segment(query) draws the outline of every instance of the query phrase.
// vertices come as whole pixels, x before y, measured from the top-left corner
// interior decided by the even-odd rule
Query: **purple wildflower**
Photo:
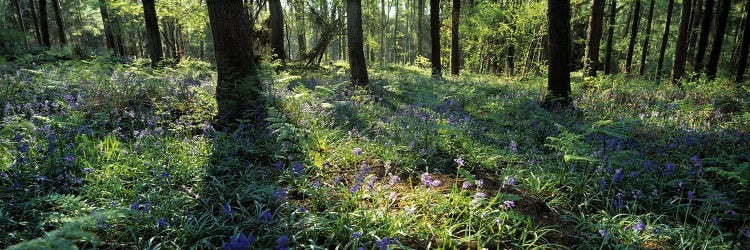
[[[244,250],[248,249],[250,245],[254,243],[255,239],[251,234],[248,238],[243,234],[238,234],[238,235],[231,237],[229,242],[227,242],[223,245],[223,249],[226,250]]]
[[[297,162],[296,161],[293,165],[293,169],[295,178],[297,178],[304,174],[304,166],[301,164]]]
[[[82,173],[87,174],[91,173],[95,170],[92,168],[83,168],[82,171]]]
[[[453,160],[460,166],[458,167],[464,167],[465,163],[463,159],[460,157]]]
[[[486,198],[487,196],[486,194],[481,192],[477,192],[476,195],[477,198]]]
[[[233,212],[229,203],[228,202],[224,202],[224,204],[222,206],[222,213],[226,215],[228,219],[232,219],[233,217]]]
[[[614,174],[612,183],[618,183],[616,182],[622,181],[623,178],[622,169],[616,169],[615,172],[615,176]]]
[[[507,200],[509,201],[504,201],[503,206],[504,209],[509,209],[515,207],[515,202],[513,201]]]
[[[167,222],[165,217],[163,217],[157,220],[157,227],[160,228],[164,228],[168,226]]]
[[[358,239],[362,237],[363,233],[362,235],[362,232],[353,232],[352,234],[352,238]]]
[[[275,163],[275,168],[277,171],[281,171],[283,166],[282,160],[281,162],[280,160]]]
[[[400,181],[400,177],[397,175],[392,175],[389,181],[389,185],[393,186],[394,185]]]
[[[516,152],[518,151],[518,145],[515,141],[511,141],[509,146],[511,150],[511,151]]]
[[[687,194],[687,199],[689,200],[693,200],[695,197],[695,193],[692,191],[688,191]]]
[[[642,220],[638,220],[636,224],[633,226],[633,230],[636,232],[638,232],[642,231],[646,229],[646,224]]]
[[[354,155],[359,156],[363,154],[363,152],[361,148],[357,147],[358,148],[354,148],[353,151]]]
[[[609,239],[610,238],[610,234],[605,230],[604,229],[600,229],[599,232],[600,235],[605,238],[605,240]]]
[[[472,185],[472,183],[468,181],[464,181],[462,185],[463,190],[464,189],[467,189],[471,187]]]
[[[483,186],[483,180],[480,179],[480,180],[475,181],[475,185],[479,188],[482,188]]]
[[[381,239],[376,241],[375,243],[378,247],[381,250],[387,250],[391,244],[395,244],[397,240],[396,238],[390,239],[387,237],[385,237]]]
[[[284,235],[280,236],[279,237],[276,241],[276,245],[274,248],[274,250],[286,250],[289,242],[289,240],[288,236]]]
[[[267,226],[268,226],[273,218],[273,214],[270,211],[266,210],[268,211],[264,211],[261,215],[259,221]]]

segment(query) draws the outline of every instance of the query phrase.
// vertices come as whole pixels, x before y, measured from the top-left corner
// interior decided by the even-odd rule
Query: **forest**
[[[0,249],[26,249],[750,249],[750,81],[746,77],[750,44],[750,1],[744,0],[135,0],[0,0]]]

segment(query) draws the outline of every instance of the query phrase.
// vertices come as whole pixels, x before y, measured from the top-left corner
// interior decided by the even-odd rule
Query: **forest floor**
[[[391,66],[371,70],[371,84],[365,89],[351,89],[345,64],[335,64],[317,71],[262,71],[262,79],[269,102],[268,117],[261,126],[241,125],[237,131],[216,131],[210,122],[217,111],[213,96],[216,74],[205,62],[186,60],[174,67],[151,69],[145,61],[121,62],[99,57],[90,60],[4,64],[1,71],[3,109],[0,126],[0,223],[0,246],[18,249],[71,247],[128,249],[139,248],[245,248],[372,249],[648,248],[652,249],[733,248],[750,246],[750,88],[736,87],[726,80],[686,82],[681,88],[662,82],[611,76],[589,79],[574,77],[574,109],[549,111],[539,106],[547,84],[544,77],[517,79],[467,73],[435,81],[425,69],[409,66]]]

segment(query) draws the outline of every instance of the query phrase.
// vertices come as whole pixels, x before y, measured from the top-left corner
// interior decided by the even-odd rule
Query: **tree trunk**
[[[685,73],[685,67],[687,55],[688,39],[689,26],[690,22],[691,5],[691,1],[687,0],[683,2],[681,13],[680,22],[677,40],[675,47],[675,52],[673,62],[672,72],[671,77],[671,82],[679,86]]]
[[[646,61],[648,53],[649,46],[650,40],[650,32],[651,32],[653,16],[654,12],[655,0],[651,0],[649,7],[649,13],[647,19],[647,23],[646,27],[645,36],[643,43],[641,59],[639,67],[639,75],[645,75]]]
[[[108,0],[98,0],[98,4],[100,9],[100,12],[104,28],[105,38],[107,48],[112,51],[116,51],[114,37],[112,30],[111,24],[108,11]]]
[[[713,19],[713,10],[714,0],[706,0],[705,9],[702,19],[700,37],[698,43],[697,49],[694,62],[694,71],[698,72],[703,69],[703,60],[705,56],[706,48],[708,46],[709,36],[711,28],[711,23]]]
[[[148,44],[152,67],[157,66],[159,62],[163,59],[163,54],[161,40],[159,32],[158,20],[156,14],[154,0],[142,0],[144,11],[144,15]],[[222,3],[215,3],[218,5],[228,5],[228,3],[224,3],[221,1],[217,0]],[[241,6],[241,11],[242,9],[244,13],[244,7]],[[237,20],[238,23],[242,21]],[[214,30],[214,36],[216,33]],[[213,38],[216,40],[216,37]]]
[[[307,38],[306,37],[306,29],[305,14],[304,5],[302,1],[297,1],[296,7],[297,13],[297,21],[299,29],[297,37],[298,46],[299,54],[299,60],[302,61],[306,59],[307,46],[306,45]]]
[[[47,1],[45,0],[39,0],[39,18],[41,31],[42,45],[43,46],[47,48],[49,48],[51,44],[50,39],[48,22],[47,13]]]
[[[666,20],[665,27],[662,38],[661,43],[659,55],[657,62],[656,78],[658,79],[662,76],[663,64],[666,50],[669,38],[671,21],[673,10],[674,4],[674,0],[669,0]]]
[[[606,47],[606,52],[605,57],[604,68],[605,74],[609,74],[613,73],[612,68],[612,63],[613,43],[613,39],[615,28],[617,7],[616,0],[611,0],[610,7],[609,25],[608,32],[608,37]]]
[[[436,78],[440,78],[442,68],[441,64],[440,47],[440,17],[439,13],[440,5],[440,0],[430,0],[430,26],[431,50],[432,76]]]
[[[281,5],[280,0],[270,0],[269,3],[270,16],[271,36],[271,42],[273,53],[278,59],[282,60],[282,62],[286,60],[286,54],[284,48],[284,31],[283,14]]]
[[[347,39],[351,78],[352,84],[359,86],[366,86],[369,82],[364,54],[363,43],[362,12],[361,0],[347,0],[347,31],[348,41]]]
[[[589,19],[587,39],[586,42],[586,48],[584,60],[584,68],[583,70],[584,76],[596,76],[597,71],[599,68],[599,50],[601,38],[603,30],[603,23],[605,0],[594,0],[591,4],[591,15]]]
[[[460,57],[459,34],[460,14],[461,0],[453,0],[452,16],[451,39],[451,75],[458,75],[460,68]]]
[[[571,102],[569,95],[571,91],[570,80],[570,62],[571,36],[570,15],[571,11],[570,0],[549,0],[549,4],[547,10],[549,42],[548,89],[548,93],[545,99],[545,106],[549,107],[558,106],[568,106]]]
[[[418,4],[417,11],[417,56],[422,56],[424,55],[423,46],[423,29],[424,7],[424,1],[426,0],[416,0]]]
[[[716,22],[716,28],[714,34],[711,52],[709,56],[709,60],[707,64],[706,74],[709,79],[714,79],[716,75],[719,61],[721,53],[721,49],[723,44],[725,34],[729,11],[731,8],[731,0],[721,0],[717,17]]]
[[[750,2],[748,2],[745,7],[745,18],[744,29],[740,46],[736,75],[736,84],[742,84],[744,80],[744,75],[747,67],[748,61],[748,57],[750,46]]]
[[[516,41],[514,37],[512,36],[508,39],[512,39],[511,40],[508,45],[507,58],[506,58],[508,69],[508,74],[509,76],[513,76],[515,72],[515,45]],[[516,32],[516,28],[515,24],[511,24],[512,35]]]
[[[24,49],[28,49],[28,41],[26,35],[26,28],[24,22],[23,16],[22,14],[19,0],[10,0],[12,1],[13,9],[16,21],[23,35],[23,37]]]
[[[59,2],[59,0],[52,0],[52,5],[54,12],[54,16],[57,26],[57,34],[59,43],[63,46],[66,44],[66,38],[65,34],[64,25],[61,14],[61,8]]]
[[[42,44],[42,40],[40,31],[39,22],[37,16],[34,0],[29,0],[29,6],[32,17],[34,28],[35,37],[37,42],[37,44]]]
[[[398,63],[400,60],[398,56],[399,49],[398,42],[399,41],[398,30],[400,21],[399,17],[400,11],[400,2],[397,0],[395,0],[395,17],[394,21],[393,38],[393,46],[391,50],[393,54],[393,60]]]
[[[695,49],[695,46],[698,39],[698,32],[700,29],[700,18],[703,13],[701,12],[703,3],[703,0],[693,0],[691,8],[693,9],[692,13],[690,17],[690,21],[688,41],[688,55],[692,55]]]
[[[234,128],[233,124],[240,118],[248,117],[254,122],[262,120],[265,116],[265,101],[262,94],[262,86],[256,77],[257,71],[253,56],[253,46],[250,32],[251,26],[248,15],[241,1],[223,0],[207,0],[209,19],[213,37],[218,76],[218,83],[216,87],[216,99],[218,106],[218,127]]]
[[[631,73],[634,50],[636,43],[637,36],[639,28],[639,24],[641,11],[641,0],[635,0],[635,7],[633,12],[632,31],[631,29],[630,40],[627,55],[626,62],[626,66],[625,70],[627,74]]]

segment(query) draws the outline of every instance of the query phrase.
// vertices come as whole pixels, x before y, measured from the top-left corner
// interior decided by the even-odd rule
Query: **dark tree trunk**
[[[545,106],[549,107],[558,105],[563,106],[568,106],[571,101],[569,96],[571,91],[570,80],[570,64],[571,36],[570,15],[571,11],[570,0],[549,0],[549,4],[547,10],[549,42],[548,89],[548,93],[545,99]]]
[[[617,7],[616,0],[612,0],[610,4],[610,11],[608,33],[608,37],[606,47],[606,52],[605,57],[604,68],[605,74],[609,74],[613,73],[612,68],[612,63],[613,43],[613,39],[615,28]]]
[[[364,55],[363,42],[362,11],[361,0],[347,0],[347,29],[348,41],[347,41],[352,84],[360,86],[366,86],[369,82],[365,59]]]
[[[659,55],[657,62],[656,78],[658,79],[662,76],[663,64],[666,50],[669,38],[671,21],[672,17],[673,10],[674,4],[674,0],[669,0],[666,20],[665,27],[662,38],[661,43]]]
[[[13,9],[17,24],[22,32],[23,36],[24,48],[28,48],[28,43],[26,35],[26,30],[21,9],[19,0],[12,0]]]
[[[41,33],[42,42],[42,46],[49,48],[51,44],[50,39],[48,22],[47,13],[47,1],[45,0],[39,0],[39,17]]]
[[[100,9],[100,12],[104,27],[105,39],[107,48],[112,51],[116,51],[115,44],[114,36],[112,30],[108,9],[108,0],[98,0],[98,4]]]
[[[706,48],[708,45],[709,38],[711,27],[711,23],[713,19],[713,10],[714,0],[706,0],[705,9],[702,19],[700,36],[699,39],[696,53],[694,62],[694,71],[698,72],[703,69],[703,60],[705,56]]]
[[[115,15],[115,18],[113,19],[111,23],[115,40],[115,47],[117,48],[116,51],[119,56],[124,56],[125,54],[124,47],[123,30],[121,26],[120,18],[119,17]]]
[[[440,17],[439,13],[440,5],[440,0],[430,0],[430,26],[431,48],[432,77],[441,78],[441,73],[442,67],[441,67],[440,44]]]
[[[671,77],[671,82],[674,84],[680,85],[683,77],[685,73],[685,67],[687,55],[688,40],[691,8],[691,1],[687,0],[683,2],[681,13],[680,22],[677,40],[675,47],[675,52],[673,62],[672,72]]]
[[[603,28],[603,21],[605,4],[605,0],[594,0],[591,4],[591,15],[589,19],[588,30],[584,62],[584,68],[583,70],[584,76],[596,76],[597,70],[599,70],[599,50]]]
[[[156,15],[155,4],[154,0],[142,0],[144,10],[144,14],[145,24],[148,41],[148,45],[152,66],[157,66],[159,62],[163,59],[163,56],[161,40],[159,30],[158,20]],[[245,10],[241,5],[240,10]],[[216,3],[220,5],[227,3]],[[213,38],[216,40],[216,37]],[[236,22],[240,22],[239,20]]]
[[[461,0],[453,0],[452,16],[451,39],[451,75],[458,75],[460,68],[460,57],[459,34],[459,28],[460,20],[459,22],[460,14]]]
[[[649,7],[649,13],[647,19],[647,23],[645,33],[645,37],[643,43],[641,59],[639,67],[639,73],[642,77],[645,73],[646,63],[650,40],[650,35],[652,24],[653,16],[654,12],[655,0],[651,0]]]
[[[38,44],[42,45],[42,40],[40,31],[39,22],[37,16],[34,0],[29,0],[29,6],[32,17],[34,28],[35,37]]]
[[[306,43],[307,39],[306,38],[306,26],[305,17],[304,2],[298,0],[295,5],[296,15],[296,19],[300,28],[298,32],[297,38],[299,54],[299,60],[302,61],[306,59],[307,48]]]
[[[415,0],[418,2],[417,13],[417,54],[418,56],[422,56],[424,55],[423,46],[423,35],[424,37],[423,30],[424,8],[424,4],[425,0]]]
[[[731,0],[721,0],[717,16],[716,23],[716,28],[714,34],[711,52],[709,56],[709,60],[706,67],[706,74],[709,79],[714,79],[716,75],[719,61],[721,53],[721,49],[723,44],[725,34],[729,11],[731,8]]]
[[[66,38],[65,34],[64,25],[61,14],[61,8],[59,2],[59,0],[52,0],[52,5],[54,12],[54,17],[56,22],[57,28],[57,35],[59,43],[63,46],[66,44]]]
[[[284,48],[284,33],[283,14],[281,5],[280,0],[270,0],[269,3],[270,16],[271,36],[271,43],[273,51],[277,58],[283,61],[286,60],[286,54]]]
[[[626,62],[626,66],[625,71],[629,74],[631,73],[634,50],[636,44],[637,36],[639,28],[639,24],[641,11],[641,0],[635,0],[635,7],[633,12],[632,31],[631,29],[630,40],[627,55]]]
[[[693,0],[691,8],[692,8],[692,13],[690,17],[690,21],[688,41],[688,55],[692,55],[695,50],[695,46],[698,39],[698,32],[700,28],[700,18],[703,13],[701,12],[703,3],[703,0]]]
[[[250,20],[242,1],[230,0],[207,0],[210,24],[213,37],[218,76],[218,83],[216,89],[216,98],[219,113],[218,126],[228,128],[233,128],[233,124],[239,119],[247,117],[256,123],[265,117],[265,101],[262,94],[262,87],[257,78],[257,71],[253,56]]]
[[[748,61],[748,57],[750,46],[750,2],[748,2],[745,7],[745,18],[744,29],[740,46],[739,53],[736,76],[736,83],[741,84],[744,80],[744,75],[747,67]]]
[[[508,45],[507,58],[506,58],[508,69],[508,75],[513,76],[515,72],[515,62],[514,64],[515,58],[515,41],[516,41],[512,35],[509,39],[511,40]],[[515,24],[511,24],[511,30],[515,33],[516,28]]]

